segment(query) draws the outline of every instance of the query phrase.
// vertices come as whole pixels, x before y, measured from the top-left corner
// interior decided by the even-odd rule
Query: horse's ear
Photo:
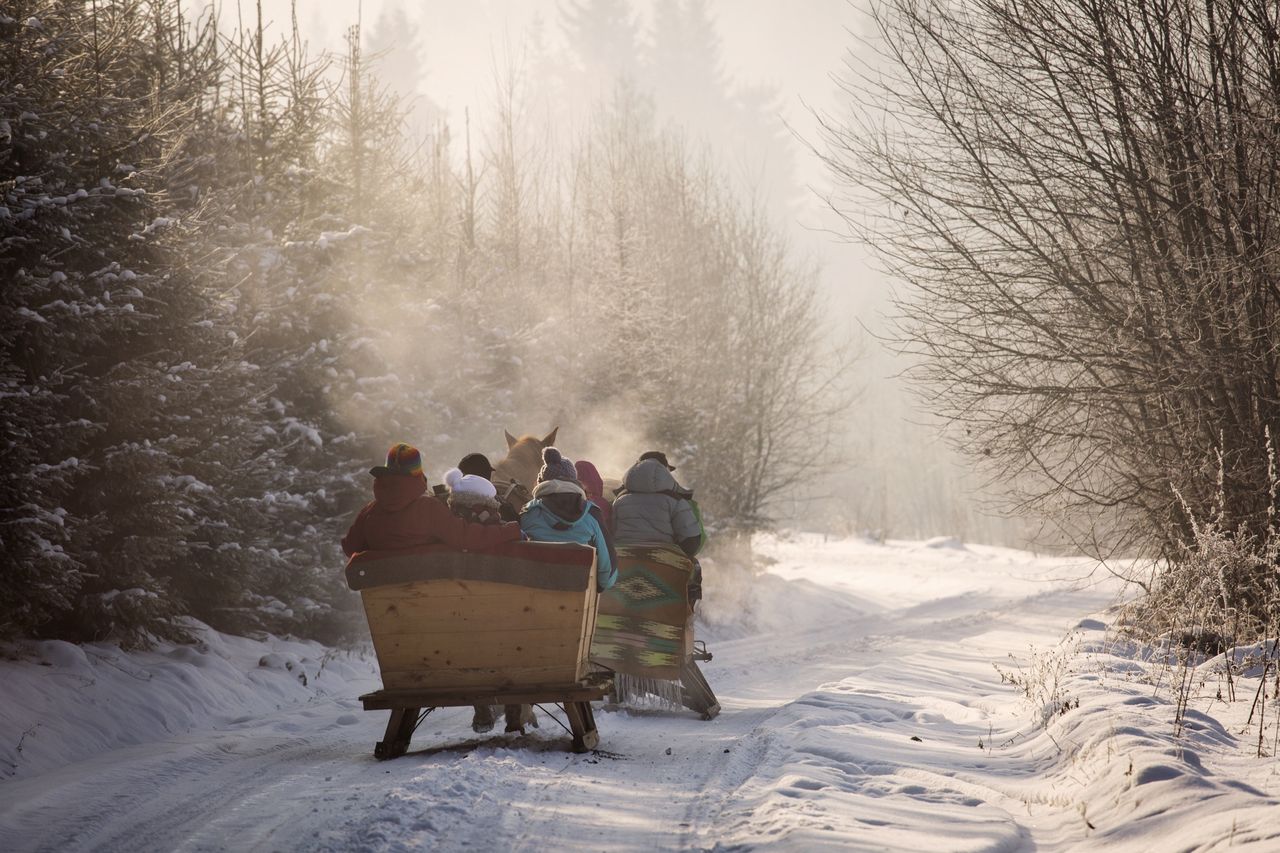
[[[549,446],[553,446],[555,443],[556,437],[558,430],[558,425],[545,437],[541,440],[544,447]]]
[[[515,446],[517,442],[517,439],[504,429],[504,434],[506,441],[508,450]]]

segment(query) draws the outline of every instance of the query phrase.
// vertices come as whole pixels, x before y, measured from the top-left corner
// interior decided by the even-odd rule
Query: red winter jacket
[[[399,550],[416,546],[442,543],[463,550],[484,550],[505,542],[519,539],[521,535],[518,523],[487,525],[467,522],[452,513],[443,502],[425,494],[428,485],[423,477],[387,475],[374,479],[374,499],[361,510],[341,544],[346,556],[368,550]]]

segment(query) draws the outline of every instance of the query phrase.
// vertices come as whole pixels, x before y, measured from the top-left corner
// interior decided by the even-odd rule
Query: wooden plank
[[[359,590],[418,581],[452,578],[467,580],[501,581],[534,588],[583,590],[592,576],[595,554],[591,548],[573,543],[512,543],[508,547],[486,552],[465,552],[443,546],[430,546],[393,552],[366,552],[353,558],[347,566],[346,577],[350,588]]]
[[[684,692],[683,703],[686,707],[699,712],[704,720],[709,720],[717,716],[721,708],[709,684],[701,672],[696,661],[686,660],[681,670],[680,679]]]
[[[419,707],[413,706],[398,706],[390,710],[391,714],[383,741],[378,742],[375,746],[374,755],[380,760],[390,759],[403,755],[407,750],[417,723]]]
[[[498,608],[526,603],[543,604],[572,604],[579,608],[586,601],[583,591],[560,591],[540,590],[503,584],[486,585],[472,592],[461,589],[455,581],[418,583],[401,587],[382,587],[361,592],[364,602],[380,607],[402,604],[434,605],[445,607],[468,605],[479,607]]]
[[[572,681],[585,676],[598,596],[593,588],[569,592],[515,587],[500,583],[439,579],[361,591],[385,687],[430,687],[434,689],[493,689],[558,681]]]
[[[594,582],[587,591],[583,604],[582,618],[578,628],[580,639],[578,654],[579,660],[588,662],[590,655],[590,649],[594,634],[599,597]]]
[[[613,684],[608,681],[588,685],[576,684],[534,686],[518,690],[496,691],[475,690],[465,691],[434,691],[418,689],[403,689],[383,690],[361,696],[365,710],[382,710],[409,707],[461,707],[479,704],[520,704],[582,702],[602,700]]]
[[[573,665],[532,667],[504,667],[446,668],[426,669],[419,667],[398,670],[385,668],[382,672],[383,685],[388,689],[424,689],[447,692],[468,691],[476,689],[493,690],[523,689],[530,685],[554,683],[572,683],[581,677],[581,668]]]
[[[449,596],[469,598],[492,595],[508,595],[525,591],[550,595],[560,595],[578,598],[582,590],[543,590],[512,583],[478,580],[434,579],[415,581],[408,583],[369,588],[360,592],[365,599],[386,600],[401,600],[411,598],[431,599]]]
[[[582,595],[549,594],[535,590],[523,590],[500,595],[472,596],[411,597],[401,598],[366,595],[364,603],[371,633],[379,634],[476,632],[510,630],[551,629],[562,630],[571,635],[579,635],[584,621]]]
[[[557,665],[574,665],[578,660],[579,636],[559,629],[531,629],[515,631],[478,633],[467,631],[427,634],[388,634],[374,637],[380,667],[388,670],[485,667],[506,668]]]
[[[599,742],[599,737],[589,703],[574,701],[567,701],[562,704],[570,724],[572,739],[572,751],[579,753],[584,753],[596,748]]]

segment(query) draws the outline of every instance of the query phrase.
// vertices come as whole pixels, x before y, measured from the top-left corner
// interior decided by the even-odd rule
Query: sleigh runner
[[[391,710],[386,733],[374,750],[378,759],[404,755],[417,724],[435,707],[552,703],[561,704],[570,724],[573,751],[585,752],[599,743],[590,702],[601,698],[613,688],[607,674],[591,673],[589,654],[597,613],[595,553],[591,548],[573,544],[511,542],[484,553],[468,553],[437,544],[398,552],[362,552],[351,559],[346,570],[347,585],[361,594],[384,685],[383,689],[360,697],[366,710]]]

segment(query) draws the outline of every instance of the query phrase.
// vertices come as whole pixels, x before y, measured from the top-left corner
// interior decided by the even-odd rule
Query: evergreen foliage
[[[138,640],[137,625],[176,634],[171,618],[186,607],[171,583],[174,567],[187,560],[208,519],[205,485],[191,474],[192,448],[207,437],[206,412],[218,385],[199,380],[215,368],[211,335],[199,323],[211,314],[205,294],[177,271],[173,247],[183,239],[176,231],[168,181],[185,166],[181,143],[200,73],[174,74],[191,46],[162,42],[154,28],[164,21],[146,14],[141,2],[105,4],[97,10],[70,3],[32,2],[6,5],[0,77],[4,207],[0,269],[5,279],[3,372],[7,397],[21,402],[0,414],[13,455],[5,468],[4,562],[17,581],[3,583],[5,606],[0,621],[9,631],[40,628],[82,639],[122,631],[125,640]]]

